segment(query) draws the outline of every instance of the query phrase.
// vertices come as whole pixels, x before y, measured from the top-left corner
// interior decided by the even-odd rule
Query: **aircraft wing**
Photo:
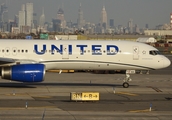
[[[13,63],[15,62],[15,60],[10,58],[6,58],[0,57],[0,65],[4,64]]]
[[[0,67],[3,66],[7,66],[16,64],[20,64],[33,63],[39,63],[37,61],[26,59],[16,59],[8,58],[0,57]]]

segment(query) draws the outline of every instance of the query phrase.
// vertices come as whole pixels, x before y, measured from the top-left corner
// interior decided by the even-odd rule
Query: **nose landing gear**
[[[126,74],[126,75],[123,81],[124,81],[123,86],[123,88],[128,88],[129,87],[129,83],[127,83],[133,80],[131,79],[129,74]]]

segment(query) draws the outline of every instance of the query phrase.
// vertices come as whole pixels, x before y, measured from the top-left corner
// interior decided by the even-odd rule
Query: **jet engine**
[[[1,72],[2,75],[2,79],[6,79],[14,81],[25,82],[42,82],[44,80],[45,72],[45,65],[41,64],[21,64],[19,65],[15,65],[6,67],[2,67]]]

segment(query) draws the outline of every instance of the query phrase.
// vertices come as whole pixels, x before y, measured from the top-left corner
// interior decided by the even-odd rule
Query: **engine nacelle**
[[[19,64],[21,65],[16,65],[7,67],[3,67],[2,70],[2,78],[5,79],[16,81],[25,82],[42,82],[44,80],[45,72],[45,65],[41,64]]]

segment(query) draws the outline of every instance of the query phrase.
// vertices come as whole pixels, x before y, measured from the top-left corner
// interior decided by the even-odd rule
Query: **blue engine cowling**
[[[7,67],[3,67],[2,70],[2,78],[5,79],[16,81],[25,82],[42,82],[44,80],[45,72],[45,65],[41,64],[22,64],[18,65],[15,65]]]

